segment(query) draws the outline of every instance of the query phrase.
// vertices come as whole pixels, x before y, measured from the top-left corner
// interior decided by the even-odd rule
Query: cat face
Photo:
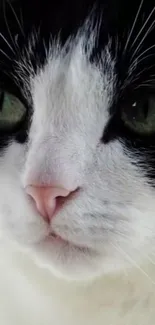
[[[116,272],[143,262],[152,254],[155,240],[155,191],[154,186],[155,130],[154,115],[155,107],[154,72],[154,39],[155,33],[154,25],[155,15],[152,1],[137,2],[123,7],[118,1],[99,1],[92,13],[88,14],[94,3],[85,2],[81,13],[82,1],[77,4],[70,19],[61,19],[60,8],[66,12],[71,7],[50,5],[44,1],[38,2],[38,13],[35,13],[35,0],[24,4],[16,1],[3,10],[8,16],[4,15],[1,25],[1,70],[0,155],[0,223],[1,235],[14,240],[23,248],[28,248],[40,264],[48,268],[57,275],[73,279],[83,279],[110,272]],[[26,190],[32,185],[38,188],[65,188],[69,194],[65,197],[58,194],[53,198],[49,196],[48,208],[53,201],[59,207],[49,221],[39,213],[32,195]],[[23,10],[23,21],[18,13]],[[42,25],[38,26],[38,20],[42,18]],[[98,14],[104,8],[102,16]],[[42,202],[41,196],[38,203]],[[81,18],[83,22],[80,26]]]

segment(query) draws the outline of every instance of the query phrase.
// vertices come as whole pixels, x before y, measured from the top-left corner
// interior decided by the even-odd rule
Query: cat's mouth
[[[88,250],[88,249],[85,245],[85,247],[79,244],[80,245],[78,245],[73,242],[69,241],[69,240],[64,238],[60,235],[53,231],[51,232],[50,232],[47,238],[47,240],[51,242],[52,243],[56,243],[54,244],[58,243],[62,244],[66,246],[69,246],[75,248],[79,250]]]
[[[58,234],[53,231],[49,233],[48,238],[50,238],[54,240],[65,242],[67,243],[68,241],[67,240],[63,238]]]

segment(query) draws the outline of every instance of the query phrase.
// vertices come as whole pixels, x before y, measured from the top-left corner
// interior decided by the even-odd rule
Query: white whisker
[[[144,0],[141,0],[137,13],[132,26],[131,30],[125,45],[123,53],[124,52],[125,52],[127,48],[131,38],[133,32],[137,21],[141,10],[141,8],[143,4]]]
[[[9,26],[7,21],[5,7],[4,0],[3,1],[3,11],[5,23],[9,34],[11,40],[13,45],[14,45],[15,50],[17,47],[13,39]]]
[[[144,56],[143,55],[153,48],[155,48],[155,43],[154,45],[150,47],[146,50],[144,51],[137,57],[136,58],[132,63],[129,68],[130,71],[134,71],[135,69],[138,65],[138,64],[142,62],[146,59],[152,56],[155,56],[155,52]]]
[[[24,26],[24,22],[23,17],[22,8],[20,11],[20,15],[21,25]],[[25,36],[25,33],[24,34]]]
[[[143,72],[144,74],[144,72],[149,70],[154,67],[155,67],[155,64],[154,64],[150,66],[141,70],[138,74],[137,72],[135,78],[133,78],[131,79],[130,77],[130,82],[134,83],[132,82],[134,82],[140,77]],[[126,80],[128,81],[128,77]]]
[[[0,51],[7,59],[11,60],[11,59],[1,48]]]
[[[155,265],[155,261],[152,260],[150,256],[146,256],[146,259],[153,265]]]
[[[155,52],[154,54],[147,55],[143,57],[143,58],[138,61],[137,65],[141,63],[145,60],[153,56],[155,56]],[[132,67],[131,65],[132,71],[136,70],[134,68],[135,65],[133,65]],[[135,68],[136,68],[137,67],[135,67]]]
[[[141,55],[137,56],[135,60],[137,60],[138,61],[141,57],[142,56],[146,53],[153,48],[155,48],[155,44],[151,46],[140,54]],[[133,60],[133,62],[134,62],[134,61]]]
[[[139,44],[135,50],[132,56],[131,57],[131,61],[133,59],[135,55],[138,51],[141,46],[148,35],[151,31],[155,24],[155,20],[154,20],[151,25],[147,31]]]
[[[154,87],[154,84],[148,83],[149,84],[145,83],[142,83],[140,84],[134,88],[137,89],[138,89],[142,87],[152,87],[150,86]]]
[[[155,7],[154,7],[148,17],[140,30],[133,43],[132,44],[131,48],[132,48],[138,39],[145,27],[153,14],[155,10]]]
[[[122,231],[116,230],[115,229],[115,234],[120,236],[124,239],[125,239],[129,240],[130,238],[130,236],[121,232]]]
[[[155,82],[155,78],[151,79],[149,79],[145,80],[145,83],[150,83]]]
[[[155,283],[149,275],[133,260],[134,259],[130,257],[129,254],[128,254],[121,248],[120,247],[120,246],[113,245],[115,249],[117,249],[121,254],[125,256],[125,257],[131,264],[132,265],[138,269],[141,273],[142,274],[150,281],[151,281],[152,284],[155,285]]]
[[[13,7],[11,4],[11,2],[9,2],[10,7],[18,24],[23,35],[24,37],[25,35],[25,34],[21,24],[19,20]]]
[[[8,46],[15,55],[15,52],[12,47],[7,40],[3,35],[4,34],[0,33],[0,36]]]

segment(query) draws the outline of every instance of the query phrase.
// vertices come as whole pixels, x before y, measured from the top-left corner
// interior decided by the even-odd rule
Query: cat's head
[[[74,9],[72,4],[50,4],[46,1],[35,2],[31,0],[21,4],[18,0],[4,7],[0,25],[0,109],[0,227],[2,235],[16,240],[20,245],[28,247],[37,258],[41,265],[45,265],[57,275],[69,278],[87,278],[104,273],[117,271],[141,263],[152,253],[155,242],[155,112],[155,22],[155,13],[152,1],[135,1],[135,4],[122,5],[119,1],[100,1],[88,18],[88,4],[92,1],[78,1]],[[96,15],[99,8],[100,15]],[[37,4],[37,13],[34,11]]]

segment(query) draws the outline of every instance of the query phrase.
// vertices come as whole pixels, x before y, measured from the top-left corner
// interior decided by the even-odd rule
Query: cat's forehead
[[[150,72],[154,71],[154,35],[155,31],[154,26],[155,13],[153,0],[137,0],[133,2],[123,2],[119,0],[86,0],[73,1],[54,1],[40,0],[26,1],[14,0],[11,4],[12,8],[6,4],[5,7],[5,16],[0,17],[0,27],[2,31],[3,37],[0,37],[0,43],[1,49],[0,54],[0,58],[2,62],[0,66],[1,72],[4,72],[3,80],[7,79],[6,68],[18,78],[22,77],[20,68],[16,76],[17,67],[16,63],[21,64],[22,60],[25,67],[25,73],[23,76],[26,82],[26,73],[29,74],[29,67],[36,72],[38,68],[46,63],[47,54],[51,45],[57,46],[57,38],[60,38],[60,42],[63,46],[68,39],[75,36],[80,28],[84,30],[85,21],[90,17],[90,21],[94,19],[94,24],[98,25],[98,33],[95,34],[96,42],[92,55],[93,58],[96,62],[101,56],[110,39],[112,45],[110,49],[111,56],[116,62],[115,66],[117,75],[118,84],[124,88],[131,85],[131,82],[136,78],[137,84],[148,79]],[[92,30],[88,28],[87,33],[87,37],[93,39],[91,35]],[[9,78],[6,84],[10,84]],[[21,86],[25,87],[25,83]]]
[[[66,13],[66,20],[59,21],[60,16],[60,12],[64,7],[66,1],[59,5],[59,15],[57,12],[58,8],[53,4],[50,5],[40,0],[39,5],[40,10],[44,8],[42,17],[40,12],[41,23],[39,26],[37,18],[39,14],[35,15],[34,22],[35,28],[33,29],[30,21],[29,26],[30,32],[24,43],[19,36],[19,44],[22,49],[16,59],[15,74],[19,80],[22,80],[22,87],[27,90],[31,90],[27,97],[35,96],[36,92],[36,88],[40,89],[38,95],[42,93],[42,98],[48,99],[47,92],[56,94],[60,93],[57,97],[61,102],[65,92],[71,91],[75,103],[77,93],[79,98],[86,97],[87,89],[92,89],[92,94],[98,91],[98,94],[101,99],[99,92],[102,84],[103,93],[106,88],[107,94],[110,98],[109,92],[111,88],[113,94],[113,85],[117,86],[117,99],[131,92],[139,87],[147,87],[147,81],[154,80],[151,76],[155,73],[154,58],[154,39],[155,29],[154,23],[155,13],[154,6],[152,1],[136,1],[133,3],[122,4],[121,1],[106,1],[101,0],[96,3],[92,2],[84,4],[82,0],[79,2],[84,6],[83,11],[77,10],[73,10],[73,17],[68,16],[66,10],[64,9],[64,15]],[[52,9],[53,5],[55,15],[59,18],[56,22],[53,14],[48,12],[48,8]],[[43,89],[47,93],[43,97]],[[55,30],[55,24],[59,30]],[[75,90],[80,88],[79,93]],[[76,2],[75,8],[79,6]]]
[[[96,121],[94,119],[104,114],[105,118],[108,114],[108,109],[112,103],[115,89],[115,75],[114,62],[110,54],[108,46],[103,52],[102,55],[97,64],[90,62],[90,55],[95,45],[91,37],[86,39],[84,30],[83,34],[76,39],[71,39],[68,45],[70,46],[69,50],[66,52],[65,48],[59,47],[59,44],[55,44],[55,48],[50,50],[47,56],[46,62],[38,72],[32,76],[30,74],[30,82],[28,83],[32,97],[34,113],[37,120],[40,119],[41,121],[47,117],[53,119],[56,117],[62,124],[62,116],[64,116],[68,122],[71,121],[74,126],[74,120],[80,124],[85,118],[88,123],[88,117],[91,116],[93,125]],[[88,52],[85,49],[89,42],[90,44]],[[92,30],[92,34],[99,32]],[[58,52],[54,50],[58,48]]]

